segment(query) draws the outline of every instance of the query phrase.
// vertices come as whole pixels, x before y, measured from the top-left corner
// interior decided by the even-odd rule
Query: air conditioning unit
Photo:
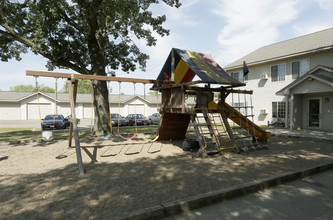
[[[268,78],[268,74],[261,74],[260,77],[260,79],[265,80],[269,79]]]
[[[268,114],[267,111],[267,109],[261,109],[260,112],[260,114]]]

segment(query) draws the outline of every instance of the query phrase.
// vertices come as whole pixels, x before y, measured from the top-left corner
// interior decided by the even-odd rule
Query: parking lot
[[[41,129],[40,120],[1,120],[0,123],[0,128],[32,128]],[[91,119],[81,119],[79,125],[77,126],[82,127],[90,127],[91,123]]]

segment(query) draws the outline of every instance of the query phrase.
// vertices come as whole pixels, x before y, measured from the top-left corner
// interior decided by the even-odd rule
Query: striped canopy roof
[[[246,85],[234,79],[223,70],[210,55],[191,51],[173,48],[170,53],[157,79],[158,80],[165,80],[167,74],[170,82],[171,76],[172,51],[174,51],[174,81],[176,84],[190,82],[197,75],[201,79],[200,83],[216,84],[229,85],[233,87]]]

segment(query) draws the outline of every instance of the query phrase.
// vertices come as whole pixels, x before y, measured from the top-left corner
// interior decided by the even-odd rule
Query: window
[[[286,118],[286,102],[272,102],[272,117],[275,118]]]
[[[286,64],[280,64],[272,66],[271,67],[271,78],[272,82],[277,81],[285,81],[286,69]]]
[[[244,72],[232,72],[231,75],[231,77],[241,82],[248,81],[248,73],[245,77],[243,73]]]
[[[292,62],[292,79],[296,79],[304,75],[304,74],[310,70],[310,68],[309,59],[305,59],[303,60]]]

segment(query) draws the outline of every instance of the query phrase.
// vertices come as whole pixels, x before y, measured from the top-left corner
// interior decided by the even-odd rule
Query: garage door
[[[30,103],[27,105],[28,109],[28,119],[39,119],[39,111],[38,104],[34,103]],[[46,115],[55,113],[54,112],[54,110],[51,106],[51,104],[44,103],[39,105],[40,106],[41,118],[43,119]]]
[[[143,114],[144,116],[144,106],[143,104],[139,104],[135,105],[134,104],[130,104],[129,106],[128,104],[128,114],[135,114],[136,111],[136,114]]]
[[[0,103],[0,120],[17,120],[21,118],[20,111],[20,104],[12,103]]]

